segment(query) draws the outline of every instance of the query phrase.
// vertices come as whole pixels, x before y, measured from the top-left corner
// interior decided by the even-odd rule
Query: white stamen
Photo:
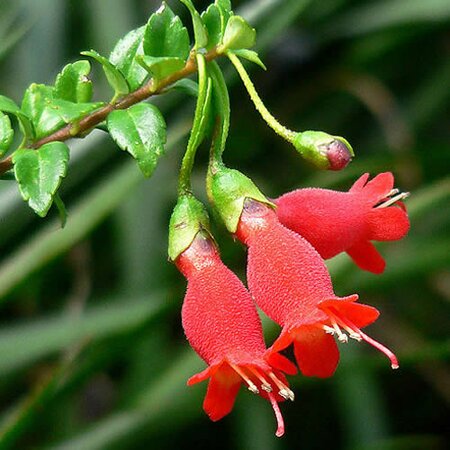
[[[334,328],[331,327],[327,325],[323,325],[323,329],[326,333],[327,334],[334,335],[335,333],[335,332]]]
[[[355,340],[359,342],[362,341],[362,338],[360,334],[346,325],[340,324],[340,325],[348,334],[350,338]]]
[[[334,329],[337,335],[338,339],[341,343],[347,343],[348,341],[348,336],[342,332],[339,326],[336,321],[332,318],[331,317],[331,322]]]
[[[244,380],[247,385],[249,391],[255,394],[259,394],[259,390],[257,387],[248,377],[242,370],[239,366],[233,364],[229,364],[237,374]]]
[[[280,396],[287,400],[295,401],[295,394],[283,383],[277,378],[273,372],[268,372],[269,377],[271,378],[280,390],[278,392]]]
[[[248,368],[261,382],[261,389],[269,393],[272,392],[272,388],[271,386],[258,371],[257,369],[252,367],[248,367]]]
[[[376,206],[378,208],[384,208],[390,206],[398,201],[403,200],[409,196],[411,194],[408,192],[404,192],[398,194],[386,201]]]

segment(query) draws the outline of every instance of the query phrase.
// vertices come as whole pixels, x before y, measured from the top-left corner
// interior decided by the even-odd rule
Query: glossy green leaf
[[[245,59],[256,64],[262,68],[263,70],[267,70],[266,66],[265,65],[259,57],[258,53],[252,50],[244,49],[240,49],[236,50],[233,50],[232,53],[233,53],[237,56]]]
[[[92,83],[88,76],[91,69],[91,64],[85,60],[80,60],[71,64],[67,64],[57,76],[54,91],[54,96],[60,99],[76,103],[86,103],[91,101],[92,97]]]
[[[0,157],[4,155],[9,148],[12,142],[14,134],[9,117],[1,112],[0,113]]]
[[[208,43],[208,36],[207,31],[203,22],[198,12],[193,4],[191,0],[180,0],[188,9],[191,15],[193,25],[195,40],[195,49],[206,47]]]
[[[216,46],[221,42],[222,36],[222,27],[221,14],[219,8],[215,4],[211,4],[207,9],[207,10],[202,13],[201,17],[205,26],[207,30],[208,36],[208,42],[206,47],[208,50]]]
[[[139,65],[135,59],[136,56],[143,55],[143,41],[145,26],[131,31],[117,43],[110,55],[110,61],[117,67],[127,80],[131,90],[135,90],[142,85],[148,75],[146,70]]]
[[[19,122],[22,131],[27,139],[32,139],[34,135],[33,127],[29,118],[12,99],[2,95],[0,95],[0,111],[10,114],[14,115]]]
[[[189,55],[190,47],[189,42],[189,38],[187,30],[183,25],[179,17],[174,15],[171,9],[164,3],[162,7],[155,13],[150,18],[147,24],[144,35],[144,53],[148,56],[158,58],[178,58],[181,60],[186,61]]]
[[[216,0],[215,3],[218,9],[220,15],[221,31],[221,36],[223,37],[227,24],[229,20],[233,15],[233,13],[231,7],[231,1],[229,0]]]
[[[75,122],[82,117],[103,105],[103,103],[75,103],[57,98],[54,98],[54,88],[45,85],[33,83],[25,92],[22,104],[22,110],[33,122],[35,133],[35,137],[39,139],[53,132],[67,124]]]
[[[61,226],[61,228],[64,228],[67,222],[67,211],[65,205],[63,201],[58,193],[57,192],[54,196],[54,203],[57,208],[60,220]]]
[[[166,140],[166,125],[163,117],[159,110],[153,105],[146,103],[139,103],[125,110],[120,110],[114,111],[108,116],[107,125],[111,136],[120,148],[129,152],[136,160],[145,177],[150,177],[153,172],[160,157],[163,153]]]
[[[125,95],[129,93],[129,86],[123,74],[116,68],[114,64],[105,57],[100,54],[94,50],[87,51],[81,52],[82,55],[89,56],[101,64],[104,72],[109,84],[113,88],[115,93],[113,97],[119,97]]]
[[[254,46],[256,39],[256,33],[255,29],[250,26],[242,17],[238,16],[232,16],[228,21],[226,27],[222,43],[225,49],[245,49]]]
[[[1,95],[0,96],[0,111],[13,114],[15,114],[14,115],[22,113],[18,105],[11,99],[5,96]]]
[[[67,171],[69,156],[69,149],[63,142],[51,142],[41,147],[37,150],[25,149],[18,150],[14,153],[13,160],[15,177],[19,184],[20,191],[24,199],[29,205],[39,216],[44,217],[47,213],[52,203],[54,195]]]
[[[185,60],[180,58],[174,57],[154,57],[145,55],[141,55],[136,58],[137,62],[156,79],[159,80],[183,68],[185,64]]]
[[[186,78],[179,80],[170,86],[170,91],[175,90],[177,90],[193,97],[197,97],[199,88],[198,83],[190,79]]]

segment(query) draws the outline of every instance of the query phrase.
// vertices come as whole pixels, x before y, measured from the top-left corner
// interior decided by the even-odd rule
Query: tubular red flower
[[[375,273],[383,273],[385,266],[385,261],[370,241],[390,241],[400,239],[406,235],[409,229],[409,220],[403,204],[400,200],[407,196],[394,188],[394,179],[392,173],[386,172],[378,175],[368,182],[369,174],[362,175],[354,184],[348,192],[342,192],[324,189],[310,188],[292,191],[275,200],[278,218],[283,225],[299,234],[312,244],[324,259],[330,258],[343,251],[347,252],[360,268]]]
[[[282,436],[284,432],[284,424],[277,402],[294,398],[282,371],[291,374],[296,373],[296,367],[282,355],[270,356],[269,362],[263,337],[261,323],[251,296],[237,276],[223,264],[212,241],[198,233],[190,247],[177,258],[176,265],[188,280],[187,290],[182,309],[182,322],[186,337],[194,349],[210,367],[188,379],[188,386],[210,378],[203,408],[213,422],[219,420],[232,410],[240,385],[244,382],[250,391],[260,395],[269,400],[276,415],[278,425],[276,436]]]
[[[276,354],[293,343],[295,356],[299,367],[303,374],[309,376],[328,377],[334,373],[339,359],[339,354],[333,334],[342,342],[346,342],[348,337],[366,341],[387,355],[391,361],[391,366],[397,369],[398,363],[394,355],[386,348],[363,333],[360,329],[376,320],[379,313],[374,307],[355,303],[357,295],[340,298],[334,294],[331,280],[327,269],[320,255],[305,239],[280,224],[274,211],[266,205],[252,200],[247,200],[238,225],[237,237],[248,246],[248,257],[247,276],[249,289],[258,306],[271,318],[283,327],[280,336],[269,350],[272,355]]]

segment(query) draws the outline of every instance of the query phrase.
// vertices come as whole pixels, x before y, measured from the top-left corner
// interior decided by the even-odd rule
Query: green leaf
[[[174,57],[154,57],[145,55],[141,55],[136,58],[138,63],[156,79],[159,80],[183,68],[185,64],[185,60],[180,58]]]
[[[153,105],[146,103],[139,103],[125,110],[119,110],[111,112],[107,119],[107,126],[112,137],[120,148],[129,152],[136,160],[145,177],[150,177],[153,172],[160,157],[164,151],[164,145],[166,141],[166,125],[163,117],[159,110]]]
[[[9,148],[13,140],[14,133],[11,124],[9,117],[1,112],[0,113],[0,157],[4,155]]]
[[[205,26],[207,30],[208,36],[208,42],[206,47],[208,50],[216,46],[221,42],[223,33],[222,32],[222,27],[221,14],[219,8],[215,4],[211,4],[207,9],[207,10],[202,13],[201,17]]]
[[[65,205],[63,201],[58,193],[57,192],[54,196],[54,202],[56,207],[57,207],[61,225],[61,228],[64,228],[67,222],[67,211]]]
[[[51,142],[44,145],[37,150],[27,149],[21,149],[15,152],[13,157],[14,171],[23,198],[36,213],[41,217],[45,217],[52,203],[54,195],[67,171],[69,156],[69,149],[63,142]]]
[[[188,33],[178,16],[175,16],[171,9],[164,3],[162,7],[155,13],[150,18],[146,26],[144,36],[144,52],[146,56],[157,58],[176,58],[183,61],[187,60],[190,50]],[[160,70],[167,75],[171,72],[168,70]]]
[[[230,52],[233,53],[237,56],[245,59],[256,64],[264,70],[268,70],[264,64],[259,57],[259,56],[256,51],[245,49],[237,49],[239,50],[234,50]]]
[[[5,96],[1,95],[0,96],[0,111],[16,115],[21,113],[21,111],[18,105],[11,99]]]
[[[88,76],[91,69],[91,64],[86,60],[81,60],[74,63],[66,65],[61,72],[57,76],[54,91],[54,96],[60,99],[76,103],[88,103],[92,98],[92,83]]]
[[[36,139],[39,139],[53,132],[67,124],[75,122],[82,117],[103,105],[103,103],[76,103],[56,98],[54,98],[54,88],[45,85],[33,83],[25,92],[22,104],[22,110],[32,121],[34,126]]]
[[[177,90],[182,92],[193,97],[197,97],[199,88],[198,83],[190,79],[186,78],[179,80],[170,86],[170,87],[167,91]]]
[[[238,16],[232,16],[228,21],[224,34],[223,41],[223,45],[225,49],[245,49],[254,46],[256,39],[256,33],[255,29],[250,26],[242,17]]]
[[[0,95],[0,111],[10,114],[15,116],[19,122],[21,129],[27,140],[31,140],[34,136],[34,132],[33,127],[29,118],[19,107],[13,100],[5,96]]]
[[[117,43],[110,55],[109,60],[117,67],[127,80],[131,90],[135,90],[140,87],[148,75],[146,71],[139,65],[135,59],[136,56],[143,55],[143,41],[145,26],[131,31]]]
[[[125,95],[129,93],[129,86],[123,74],[117,69],[113,63],[103,56],[94,50],[87,51],[81,52],[82,55],[89,56],[101,64],[104,72],[109,84],[113,88],[115,93],[113,98],[119,97]]]
[[[219,11],[220,16],[221,20],[221,31],[222,37],[224,33],[228,22],[230,18],[233,14],[231,7],[231,1],[229,0],[216,0],[215,3]]]
[[[198,12],[193,4],[191,0],[180,0],[188,9],[191,15],[193,23],[194,34],[195,38],[195,49],[204,48],[208,43],[208,36],[207,31],[203,22]]]

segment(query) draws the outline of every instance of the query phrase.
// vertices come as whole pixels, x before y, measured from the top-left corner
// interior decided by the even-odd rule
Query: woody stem
[[[47,143],[57,141],[62,142],[74,137],[80,137],[85,135],[106,119],[106,118],[112,111],[120,109],[125,109],[144,100],[161,93],[169,86],[179,80],[187,77],[197,71],[197,64],[195,58],[190,57],[187,61],[184,67],[178,71],[160,80],[156,85],[152,79],[138,89],[122,97],[116,101],[106,105],[99,109],[92,112],[75,124],[70,123],[65,126],[33,143],[29,148],[36,149]],[[0,161],[0,176],[12,168],[12,154],[6,158]],[[210,61],[220,56],[216,48],[214,48],[204,55],[205,60]]]

